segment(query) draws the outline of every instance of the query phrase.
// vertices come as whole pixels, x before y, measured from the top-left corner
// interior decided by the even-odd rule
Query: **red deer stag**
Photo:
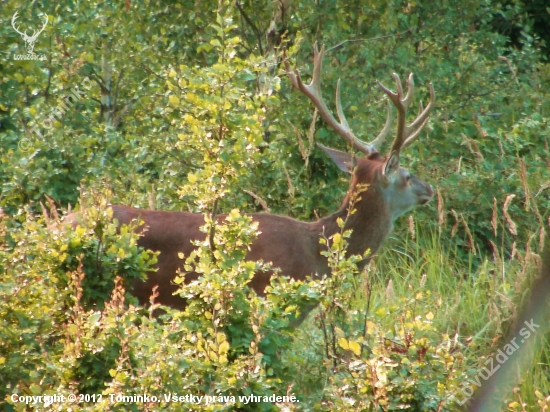
[[[350,199],[359,186],[367,184],[368,188],[355,204],[356,212],[346,219],[345,229],[352,229],[348,247],[348,254],[362,254],[368,249],[374,254],[388,235],[396,218],[418,205],[427,203],[433,196],[432,188],[411,175],[407,170],[399,166],[400,152],[417,138],[427,122],[434,104],[435,94],[430,83],[430,102],[410,125],[406,125],[406,115],[413,96],[412,73],[407,82],[408,91],[404,98],[400,78],[394,74],[397,90],[396,94],[378,83],[398,111],[397,136],[388,155],[384,157],[377,152],[390,130],[392,121],[391,107],[388,102],[388,118],[382,131],[371,143],[363,142],[354,136],[343,114],[339,92],[339,81],[336,94],[336,106],[339,122],[330,113],[321,95],[321,69],[324,47],[319,51],[315,45],[313,77],[310,85],[303,84],[299,72],[291,70],[289,64],[285,61],[286,69],[293,85],[310,99],[326,122],[346,141],[356,149],[365,154],[362,158],[318,145],[342,170],[352,174],[349,190],[339,209],[334,213],[315,222],[302,222],[288,217],[269,214],[250,214],[254,221],[258,221],[260,234],[251,246],[247,256],[247,260],[261,260],[273,263],[273,267],[280,268],[280,275],[302,280],[311,275],[330,275],[326,257],[320,255],[323,247],[319,242],[321,234],[329,237],[341,230],[336,223],[338,218],[347,218]],[[146,282],[135,281],[133,292],[142,304],[146,304],[154,286],[159,285],[159,302],[175,308],[183,308],[186,300],[174,294],[177,288],[172,282],[177,270],[182,268],[183,262],[177,255],[181,252],[187,257],[194,248],[192,240],[203,240],[206,235],[198,229],[205,224],[203,214],[144,210],[118,205],[113,205],[113,216],[121,224],[127,224],[136,219],[141,219],[147,228],[138,243],[142,247],[160,252],[158,259],[158,272],[149,274]],[[272,273],[257,273],[249,284],[259,295],[263,295]],[[195,280],[198,275],[192,273],[186,276],[187,281]],[[76,222],[74,214],[67,218],[75,226]],[[222,222],[226,216],[218,215],[217,222]],[[364,266],[369,259],[365,259],[360,266]]]

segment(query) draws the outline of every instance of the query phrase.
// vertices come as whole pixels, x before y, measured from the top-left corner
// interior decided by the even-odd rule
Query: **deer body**
[[[393,220],[415,206],[429,201],[433,194],[431,187],[413,178],[409,180],[408,190],[401,188],[400,204],[392,204],[395,188],[389,185],[388,193],[378,184],[385,162],[378,154],[367,158],[356,158],[357,163],[348,193],[338,211],[315,222],[302,222],[288,217],[269,214],[249,214],[259,225],[259,236],[252,244],[245,259],[253,261],[273,262],[273,266],[280,269],[280,275],[304,281],[307,276],[330,275],[327,258],[321,255],[324,246],[319,243],[320,236],[329,237],[340,231],[337,222],[338,217],[346,221],[345,229],[352,229],[347,250],[348,255],[363,254],[369,249],[371,256],[375,254],[393,227]],[[185,308],[185,300],[174,294],[177,289],[173,282],[176,272],[183,269],[184,260],[179,257],[179,252],[187,256],[194,250],[193,240],[203,241],[207,235],[199,230],[205,222],[203,214],[145,210],[113,204],[113,217],[121,224],[128,224],[134,220],[142,220],[146,229],[137,244],[145,248],[160,252],[156,273],[150,274],[146,282],[135,281],[132,292],[142,304],[146,304],[155,285],[159,286],[159,302],[178,309]],[[250,287],[262,297],[273,273],[269,271],[259,273],[250,281]],[[348,217],[349,201],[358,183],[367,181],[372,183],[355,204],[355,213]],[[199,276],[195,273],[188,273],[185,281],[192,281]],[[359,262],[359,270],[369,261],[370,257]],[[74,214],[66,220],[77,224]],[[227,216],[219,215],[216,220],[221,223]]]
[[[159,302],[178,309],[184,309],[185,300],[172,294],[178,289],[172,282],[177,270],[183,270],[184,259],[179,258],[179,252],[188,257],[194,248],[192,241],[203,241],[208,236],[199,229],[205,224],[203,214],[144,210],[113,204],[113,216],[121,224],[128,224],[135,219],[143,221],[146,228],[138,242],[141,247],[160,252],[157,265],[158,271],[149,275],[146,282],[136,281],[133,286],[133,293],[143,305],[148,302],[153,286],[159,285]],[[347,200],[336,213],[315,222],[303,222],[287,217],[261,213],[248,215],[259,224],[259,235],[250,247],[245,259],[253,261],[260,260],[273,263],[276,268],[281,269],[279,275],[301,280],[307,276],[326,275],[330,273],[326,257],[320,255],[323,247],[318,241],[322,235],[329,237],[340,231],[335,220],[339,217],[345,220],[347,213]],[[380,225],[381,216],[377,211],[381,205],[371,203],[368,208],[361,209],[367,216],[357,214],[351,217],[348,226],[354,225],[353,220],[361,220],[363,230],[353,230],[348,249],[349,254],[362,254],[368,249],[374,254],[392,227],[389,215],[384,218],[386,224]],[[273,272],[259,272],[250,282],[250,287],[259,295],[263,296]],[[185,281],[192,281],[199,276],[194,273],[188,273]],[[226,215],[219,215],[216,220],[221,224]],[[368,196],[359,201],[368,203]],[[361,267],[368,262],[363,260]]]
[[[158,284],[158,302],[179,309],[185,308],[185,300],[173,294],[178,288],[172,283],[177,270],[182,270],[184,261],[177,254],[182,253],[187,257],[194,249],[193,240],[202,241],[208,236],[199,229],[205,224],[204,215],[191,213],[141,210],[125,206],[113,205],[113,217],[121,224],[127,224],[136,219],[142,220],[146,229],[137,243],[142,247],[160,252],[157,265],[158,271],[149,275],[146,282],[136,281],[133,286],[133,293],[143,305],[147,303],[153,287]],[[254,221],[258,221],[260,234],[251,246],[246,258],[250,260],[263,260],[267,262],[274,262],[276,267],[280,268],[282,274],[295,278],[303,278],[307,275],[328,273],[327,261],[320,254],[319,236],[321,231],[316,222],[310,223],[301,222],[287,217],[267,214],[250,214]],[[250,286],[260,295],[264,295],[264,290],[273,272],[260,272],[250,281]],[[185,281],[192,281],[199,276],[195,273],[188,273]],[[217,222],[221,224],[227,215],[217,215]]]
[[[314,222],[303,222],[287,217],[268,214],[250,214],[253,220],[258,222],[260,233],[251,245],[246,260],[271,262],[273,267],[280,269],[280,275],[303,281],[307,276],[330,275],[327,258],[321,255],[324,246],[319,243],[321,236],[330,237],[341,230],[336,221],[341,217],[345,222],[345,230],[352,229],[347,248],[347,255],[363,255],[368,249],[371,253],[359,263],[360,270],[377,251],[391,230],[396,219],[414,207],[428,202],[433,196],[432,188],[414,177],[405,169],[399,166],[399,152],[415,140],[426,123],[434,104],[434,92],[430,83],[430,103],[410,125],[406,125],[406,113],[413,94],[412,74],[408,80],[408,94],[403,98],[401,82],[394,73],[398,91],[394,93],[379,83],[380,88],[385,92],[398,111],[397,135],[388,156],[381,156],[378,151],[389,131],[392,121],[392,111],[388,103],[388,119],[382,131],[375,140],[369,143],[360,140],[353,135],[344,116],[340,102],[338,82],[336,101],[339,123],[329,112],[320,92],[320,79],[321,65],[324,48],[319,52],[315,46],[313,79],[310,85],[304,85],[297,70],[293,73],[285,60],[287,72],[293,85],[310,99],[318,109],[321,116],[340,136],[355,148],[364,153],[364,158],[318,145],[343,170],[352,175],[348,192],[339,209],[331,215]],[[135,282],[133,293],[143,305],[147,303],[153,287],[158,284],[159,303],[177,308],[184,308],[185,299],[172,295],[178,288],[172,281],[177,271],[182,269],[184,261],[178,257],[179,252],[187,256],[194,250],[193,241],[206,239],[206,234],[199,230],[205,223],[203,214],[141,210],[125,206],[114,205],[113,216],[121,224],[127,224],[137,218],[145,223],[138,245],[159,252],[157,267],[159,271],[149,274],[146,282]],[[264,295],[273,272],[262,272],[255,275],[249,285],[257,294]],[[355,213],[349,214],[350,202],[353,196],[357,196],[353,206]],[[199,274],[191,273],[186,276],[186,281],[193,281]],[[66,218],[75,226],[77,213]],[[215,218],[221,223],[227,216],[219,215]]]

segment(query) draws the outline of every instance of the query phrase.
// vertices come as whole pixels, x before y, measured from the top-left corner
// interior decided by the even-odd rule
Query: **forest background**
[[[25,410],[25,404],[13,402],[11,394],[30,395],[61,393],[104,394],[102,402],[78,404],[81,410],[155,410],[190,410],[188,405],[173,402],[134,405],[108,402],[108,394],[163,393],[233,396],[238,400],[201,406],[200,410],[457,410],[458,402],[476,388],[476,378],[516,324],[518,309],[527,300],[549,229],[550,10],[544,1],[381,1],[375,0],[142,2],[26,2],[1,0],[0,121],[0,405],[8,410]],[[329,280],[300,284],[277,279],[265,301],[249,294],[246,284],[255,266],[242,263],[245,247],[257,236],[245,213],[267,211],[308,221],[335,211],[347,189],[347,179],[315,144],[349,150],[318,117],[305,97],[293,89],[284,71],[282,49],[304,78],[309,78],[314,42],[327,46],[323,75],[324,99],[332,101],[338,77],[342,79],[342,104],[353,131],[366,141],[376,135],[385,121],[385,101],[374,80],[391,85],[391,73],[414,73],[418,97],[427,100],[427,84],[433,82],[437,101],[427,131],[402,156],[402,164],[438,190],[433,202],[398,220],[393,234],[365,272],[357,275],[352,258],[345,255],[345,242],[327,238],[334,276]],[[231,213],[231,218],[217,233],[216,243],[227,245],[227,262],[213,261],[205,245],[196,254],[209,285],[181,286],[192,303],[185,312],[168,311],[161,321],[138,307],[125,290],[132,278],[144,276],[156,257],[138,247],[132,230],[117,231],[109,219],[108,203],[166,210]],[[549,410],[550,345],[543,329],[520,348],[525,358],[499,408],[510,411]],[[86,210],[80,230],[61,232],[50,228],[69,208]],[[238,395],[281,395],[294,394],[300,402],[239,404]],[[320,306],[298,330],[290,326],[293,313],[314,300]],[[46,14],[49,19],[30,52],[17,28],[28,35],[42,28]]]

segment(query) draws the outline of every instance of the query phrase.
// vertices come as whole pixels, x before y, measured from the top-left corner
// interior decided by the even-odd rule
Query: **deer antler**
[[[12,25],[12,26],[16,32],[22,36],[27,42],[27,40],[31,42],[35,41],[40,33],[44,30],[48,22],[48,17],[45,13],[44,15],[44,22],[43,26],[39,31],[35,30],[33,30],[33,36],[28,36],[25,31],[24,33],[20,31],[19,31],[18,27],[15,26],[15,23],[19,16],[18,15],[18,11],[16,11],[13,16],[11,21]]]
[[[397,152],[398,155],[402,149],[410,145],[419,135],[423,128],[428,122],[430,113],[435,105],[435,94],[432,83],[429,84],[430,98],[429,104],[424,109],[421,103],[419,113],[415,120],[408,126],[406,124],[406,116],[408,108],[412,100],[414,91],[413,74],[410,74],[407,81],[407,92],[406,97],[402,98],[403,92],[401,81],[397,74],[393,73],[397,88],[396,94],[377,81],[378,85],[387,95],[398,111],[398,118],[397,135],[390,153]]]
[[[11,24],[12,22],[12,26],[16,32],[22,36],[26,36],[26,34],[18,30],[18,27],[15,26],[15,22],[18,18],[18,11],[16,11],[13,16],[12,19]]]
[[[320,53],[316,42],[314,48],[314,65],[312,79],[310,85],[305,85],[302,81],[299,71],[297,69],[291,70],[288,60],[284,57],[285,68],[290,79],[294,87],[298,89],[310,99],[319,112],[324,121],[331,127],[345,140],[358,150],[368,155],[379,150],[386,137],[390,130],[392,121],[392,111],[388,101],[388,115],[385,125],[379,135],[370,143],[361,140],[354,135],[344,115],[340,98],[340,80],[338,80],[335,99],[337,113],[339,121],[337,121],[329,110],[321,94],[321,75],[322,61],[325,50],[324,46],[321,47]]]

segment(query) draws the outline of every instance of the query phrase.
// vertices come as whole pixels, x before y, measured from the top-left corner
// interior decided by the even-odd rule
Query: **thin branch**
[[[240,1],[236,0],[236,5],[244,19],[248,23],[255,33],[258,40],[258,44],[260,52],[262,56],[264,55],[261,38],[262,40],[261,34],[257,27],[245,12],[241,5]]]
[[[92,79],[96,81],[96,82],[100,87],[102,91],[103,92],[107,91],[108,93],[108,90],[102,78],[92,69],[90,72],[90,77],[91,75]]]
[[[50,35],[50,40],[49,45],[50,51],[48,61],[48,78],[47,85],[45,91],[45,101],[48,102],[49,100],[49,93],[51,85],[52,71],[53,71],[52,66],[52,55],[53,57],[52,48],[52,35]]]
[[[271,211],[266,202],[260,196],[253,192],[248,190],[243,190],[243,191],[251,196],[256,200],[259,202],[262,207],[267,213],[271,213]]]
[[[214,254],[215,250],[216,250],[215,243],[216,218],[217,209],[219,197],[216,197],[213,206],[211,216],[212,223],[209,232],[209,237],[210,249],[212,260],[215,264],[217,260]]]
[[[120,79],[122,78],[124,71],[124,69],[121,69],[121,70],[118,77],[116,82],[115,89],[113,96],[113,105],[112,103],[113,109],[113,115],[116,110],[118,97],[118,92]]]
[[[403,32],[372,38],[366,39],[351,39],[345,40],[342,42],[326,50],[326,54],[327,53],[335,49],[342,47],[345,43],[352,42],[364,42],[371,41],[380,40],[393,37],[398,37],[402,35],[406,34],[412,31],[412,28],[409,29]]]
[[[503,56],[498,56],[498,60],[502,61],[506,63],[512,75],[515,82],[519,87],[520,85],[516,74],[509,59]]]
[[[139,96],[133,98],[126,104],[122,110],[121,109],[117,115],[116,112],[116,107],[113,107],[112,113],[114,113],[112,117],[113,117],[113,127],[118,127],[122,118],[131,107],[139,98]]]

